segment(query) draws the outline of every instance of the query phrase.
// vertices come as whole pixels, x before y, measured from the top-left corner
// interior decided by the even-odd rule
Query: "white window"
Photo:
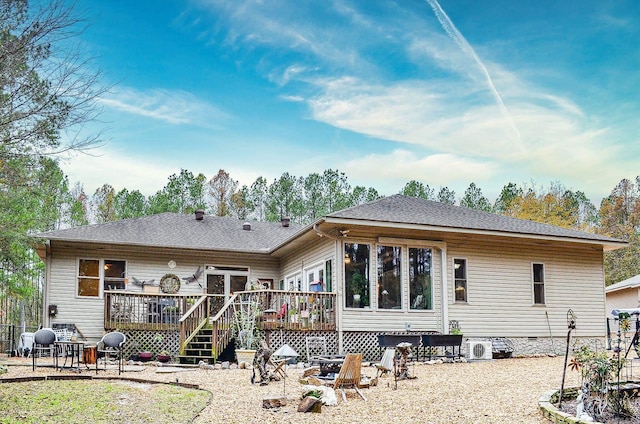
[[[395,309],[400,310],[402,307],[402,275],[401,271],[402,259],[402,249],[398,246],[385,246],[377,245],[377,252],[378,290],[378,309]]]
[[[409,248],[409,261],[410,309],[415,310],[433,310],[433,294],[431,268],[432,268],[432,250],[428,248]]]
[[[305,272],[305,291],[316,291],[318,292],[327,291],[325,277],[326,265],[324,261],[320,263],[306,269]]]
[[[126,287],[126,261],[107,259],[79,259],[77,270],[77,284],[76,295],[82,297],[101,297],[103,290],[124,290]]]
[[[545,284],[544,265],[541,263],[533,263],[532,266],[533,293],[534,300],[534,304],[545,305]]]
[[[454,298],[456,302],[467,302],[467,263],[466,259],[455,258],[453,259],[454,287]]]
[[[302,273],[295,273],[285,277],[285,290],[292,291],[303,291],[304,288],[303,285]]]
[[[363,243],[344,243],[344,278],[345,306],[348,308],[370,308],[370,245]]]

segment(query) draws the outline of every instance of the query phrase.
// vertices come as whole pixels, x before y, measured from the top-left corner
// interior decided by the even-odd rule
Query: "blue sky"
[[[493,201],[505,184],[548,186],[553,180],[586,193],[596,204],[622,179],[640,175],[640,3],[633,1],[527,2],[508,0],[305,1],[213,0],[173,1],[77,0],[91,25],[77,41],[112,88],[102,99],[101,122],[92,123],[86,131],[104,130],[106,144],[87,155],[77,154],[61,164],[72,182],[81,181],[88,195],[104,183],[150,195],[165,186],[168,176],[184,168],[211,178],[221,167],[242,184],[250,184],[261,175],[271,182],[285,171],[299,177],[330,168],[345,172],[351,184],[376,188],[382,195],[397,193],[408,181],[416,179],[437,189],[446,185],[460,197],[472,181]]]

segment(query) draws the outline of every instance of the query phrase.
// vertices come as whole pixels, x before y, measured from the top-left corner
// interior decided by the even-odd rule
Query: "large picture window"
[[[544,265],[540,263],[532,263],[533,280],[533,284],[534,304],[538,304],[545,305],[545,284]]]
[[[401,309],[402,305],[401,274],[401,248],[394,246],[377,246],[377,253],[378,283],[378,309]]]
[[[351,308],[362,308],[370,306],[370,247],[368,244],[354,243],[345,243],[344,248],[344,264],[345,286],[345,306]]]
[[[78,259],[77,287],[77,295],[85,297],[101,297],[101,290],[124,290],[126,287],[126,261],[103,259]]]
[[[453,261],[454,263],[454,284],[455,302],[467,302],[467,263],[466,259],[455,258]]]
[[[415,310],[429,310],[433,309],[432,278],[431,272],[432,262],[432,253],[431,249],[425,248],[409,248],[409,264],[410,304],[410,309]]]

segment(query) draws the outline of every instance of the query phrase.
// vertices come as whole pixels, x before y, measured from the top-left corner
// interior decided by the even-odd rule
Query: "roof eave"
[[[68,238],[54,238],[47,238],[48,241],[53,241],[73,243],[93,244],[100,245],[127,246],[144,247],[163,249],[174,249],[196,251],[219,252],[229,252],[255,254],[270,254],[270,249],[267,248],[263,249],[252,249],[220,248],[212,248],[204,246],[193,246],[193,247],[181,245],[163,245],[161,246],[153,244],[130,242],[108,241],[92,240],[80,240]]]
[[[553,236],[520,232],[516,232],[474,229],[455,227],[438,226],[423,224],[400,223],[394,222],[344,218],[335,218],[327,217],[323,221],[330,224],[368,226],[372,227],[379,226],[383,226],[391,228],[414,230],[421,230],[445,232],[459,234],[466,234],[489,235],[501,237],[521,238],[550,241],[572,242],[586,244],[601,246],[604,251],[610,251],[629,246],[629,242],[610,240],[599,240],[574,237]]]
[[[268,252],[271,255],[275,254],[279,250],[284,247],[292,241],[304,234],[312,230],[314,226],[324,221],[324,218],[320,218],[312,223],[300,228],[300,229],[287,238],[271,248]]]

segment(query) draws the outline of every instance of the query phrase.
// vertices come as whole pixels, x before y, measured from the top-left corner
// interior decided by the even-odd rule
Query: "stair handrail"
[[[225,303],[218,313],[211,319],[212,331],[212,357],[217,360],[220,352],[222,352],[232,339],[233,327],[234,309],[231,307],[236,301],[238,294],[233,294]]]
[[[233,308],[231,308],[237,298],[237,294],[233,294],[224,304],[214,317],[210,317],[210,303],[211,296],[207,295],[201,296],[194,304],[179,320],[180,330],[180,354],[184,355],[189,344],[203,327],[210,323],[212,327],[212,356],[216,359],[231,339],[232,333]]]
[[[190,342],[195,336],[201,328],[207,324],[209,317],[209,298],[206,294],[199,298],[183,316],[179,319],[180,335],[180,354],[184,356],[187,347]]]

